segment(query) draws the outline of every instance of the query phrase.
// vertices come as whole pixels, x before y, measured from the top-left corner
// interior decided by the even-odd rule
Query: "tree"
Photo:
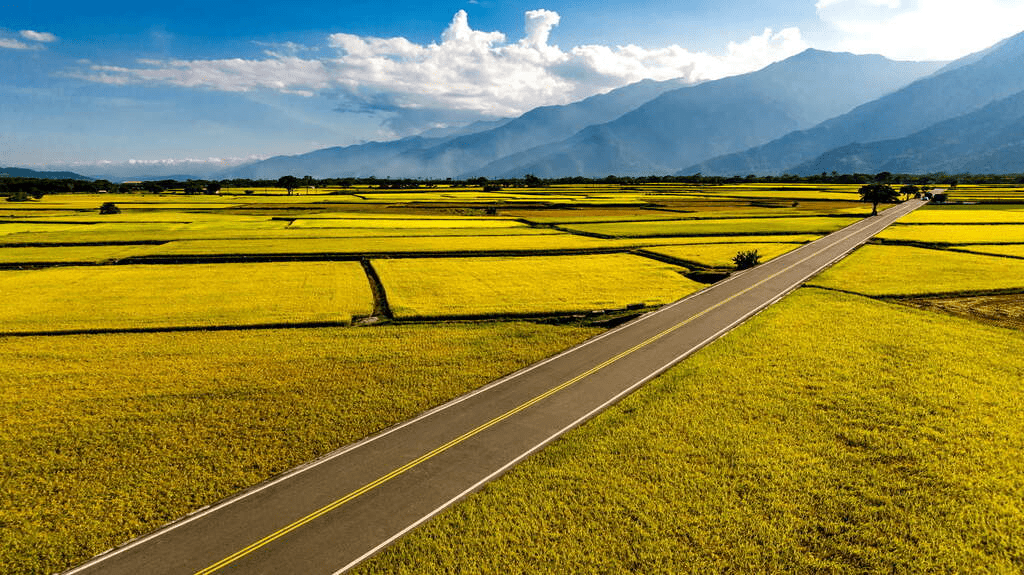
[[[862,186],[859,190],[862,200],[863,201],[872,203],[873,207],[871,215],[873,216],[877,215],[877,208],[878,204],[884,202],[889,203],[898,201],[899,193],[888,184],[880,183],[874,183]]]
[[[288,194],[288,195],[292,195],[294,189],[298,187],[299,183],[299,179],[294,176],[289,175],[281,177],[278,181],[278,186],[286,189]]]
[[[214,195],[218,193],[222,189],[222,185],[218,182],[210,182],[206,187],[206,192],[210,195]]]
[[[916,194],[920,192],[920,190],[917,186],[912,184],[901,186],[900,193],[908,198],[908,199],[912,197]]]
[[[760,255],[757,250],[751,250],[747,251],[740,251],[733,257],[733,261],[739,270],[747,269],[756,266],[760,260]]]
[[[121,212],[118,206],[112,202],[105,202],[100,206],[99,212],[101,215],[120,214]]]

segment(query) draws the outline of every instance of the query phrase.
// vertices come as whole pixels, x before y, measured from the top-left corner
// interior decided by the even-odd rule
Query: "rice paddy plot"
[[[171,242],[154,248],[150,254],[163,256],[258,254],[344,254],[351,255],[368,254],[433,253],[539,252],[575,250],[616,249],[616,245],[611,245],[599,239],[562,234],[475,235],[441,235],[433,236],[320,238],[315,240],[292,240],[283,238],[243,240],[188,240]]]
[[[1024,187],[1017,185],[976,185],[964,184],[947,191],[951,200],[956,201],[999,202],[1019,202],[1024,201]]]
[[[806,243],[819,239],[821,235],[786,234],[788,235],[752,235],[718,236],[670,237],[659,237],[605,240],[607,244],[625,248],[705,244],[724,244],[773,243],[796,244]]]
[[[680,268],[632,255],[609,254],[602,255],[543,257],[375,260],[373,264],[384,286],[392,312],[397,318],[430,318],[532,314],[553,314],[624,308],[632,304],[647,306],[665,304],[704,287],[680,275]]]
[[[868,245],[861,248],[820,275],[810,280],[807,284],[874,296],[892,296],[957,293],[1024,288],[1024,261],[990,256],[905,246]]]
[[[45,233],[20,233],[0,236],[0,245],[27,243],[50,244],[73,244],[107,242],[167,242],[180,241],[257,240],[303,240],[311,242],[324,238],[365,238],[473,236],[540,236],[569,235],[557,230],[521,227],[517,228],[417,228],[399,229],[349,228],[252,228],[241,225],[237,228],[193,226],[186,224],[169,225],[165,227],[155,225],[147,228],[108,227],[98,224],[94,226],[79,226],[68,231]],[[310,251],[307,247],[300,251]]]
[[[780,184],[742,184],[736,185],[709,186],[696,188],[689,191],[712,197],[777,199],[782,198],[796,200],[855,200],[860,198],[858,192],[860,185]]]
[[[906,298],[900,302],[912,306],[932,310],[938,310],[1000,326],[1024,330],[1024,293],[985,295],[975,296],[929,297]]]
[[[130,223],[203,223],[230,222],[259,224],[271,219],[265,216],[250,216],[225,213],[221,210],[201,212],[182,209],[152,210],[122,210],[119,214],[99,214],[98,210],[88,213],[77,212],[54,216],[19,218],[19,221],[43,223],[52,222],[65,222],[95,224]]]
[[[1022,565],[1024,480],[1024,356],[1024,333],[849,295],[802,288],[712,344],[356,568],[352,573],[673,573],[1018,573]]]
[[[204,327],[351,321],[352,315],[369,315],[373,309],[373,297],[363,269],[357,262],[285,262],[248,264],[66,267],[21,271],[0,271],[0,293],[18,294],[18,305],[8,305],[0,309],[0,333],[154,328],[169,327]]]
[[[877,237],[884,240],[954,245],[955,244],[979,244],[1024,243],[1024,224],[994,224],[982,225],[976,224],[954,225],[910,225],[894,224],[881,233]]]
[[[915,211],[900,219],[900,225],[911,224],[1024,224],[1024,205],[1011,205],[995,208],[991,205],[976,205],[974,206],[929,206]]]
[[[154,247],[146,245],[114,245],[112,246],[73,246],[51,247],[0,247],[0,264],[30,264],[59,263],[97,263],[145,254]]]
[[[29,223],[5,223],[0,224],[0,241],[5,241],[1,238],[11,236],[37,234],[45,234],[57,232],[67,232],[88,229],[90,225],[76,224]]]
[[[773,243],[719,243],[717,244],[697,244],[670,246],[658,246],[646,248],[644,251],[666,256],[686,262],[692,262],[704,267],[717,268],[735,268],[733,258],[737,253],[747,251],[757,251],[762,263],[800,247],[801,244]]]
[[[746,218],[624,223],[577,224],[559,226],[563,229],[614,237],[653,237],[668,236],[763,235],[784,233],[805,234],[823,234],[832,232],[853,223],[858,218],[834,217],[800,217],[798,218]]]
[[[523,223],[508,219],[456,218],[437,219],[431,218],[380,219],[368,218],[319,218],[315,219],[295,219],[289,227],[298,228],[381,228],[402,229],[425,228],[503,228],[526,227]]]
[[[987,245],[967,245],[956,246],[956,249],[969,251],[977,253],[993,255],[1008,256],[1020,258],[1024,258],[1024,244]]]

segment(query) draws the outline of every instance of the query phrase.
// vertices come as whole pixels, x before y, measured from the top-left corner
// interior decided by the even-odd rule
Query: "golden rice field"
[[[354,315],[367,316],[373,311],[373,297],[363,268],[356,262],[283,262],[251,264],[134,265],[85,267],[66,267],[21,271],[0,271],[0,293],[17,294],[17,305],[5,305],[0,311],[0,333],[155,328],[201,326],[234,326],[323,322],[348,323]]]
[[[667,303],[700,289],[702,285],[682,277],[680,268],[632,255],[610,254],[603,255],[555,257],[374,260],[373,265],[381,279],[393,314],[398,318],[419,318],[585,312],[596,310],[624,308],[629,305],[651,306]]]
[[[115,245],[113,246],[73,246],[51,247],[0,247],[0,264],[57,263],[96,263],[124,258],[144,254],[154,246],[140,245]]]
[[[0,572],[13,575],[58,572],[191,511],[416,414],[595,335],[597,329],[517,323],[462,324],[207,332],[120,334],[0,338],[0,485]]]
[[[26,233],[30,233],[40,231],[51,233],[75,230],[85,227],[80,225],[72,224],[65,225],[63,224],[47,224],[43,225],[31,223],[5,223],[0,226],[0,237],[5,239],[9,236],[13,236]],[[19,222],[24,220],[15,220]]]
[[[802,234],[823,234],[832,232],[855,222],[858,218],[836,217],[804,217],[782,218],[751,218],[634,222],[583,224],[575,224],[560,226],[564,229],[615,237],[701,236],[712,235],[758,235],[787,233]]]
[[[426,253],[467,252],[535,252],[598,249],[613,247],[604,245],[600,239],[564,234],[524,234],[491,236],[478,235],[403,237],[374,237],[322,238],[312,241],[279,239],[265,240],[244,240],[176,241],[156,247],[150,254],[165,256],[224,254],[325,253],[334,254]]]
[[[1024,224],[1024,205],[1011,205],[997,208],[991,205],[980,205],[976,206],[938,206],[922,208],[900,219],[900,224]]]
[[[138,195],[49,196],[0,211],[0,264],[64,264],[44,269],[0,271],[0,293],[10,294],[0,320],[0,573],[55,572],[256,482],[422,411],[598,333],[595,329],[503,321],[400,325],[403,320],[569,314],[664,304],[704,287],[682,276],[683,268],[626,252],[642,249],[704,267],[730,267],[737,250],[756,249],[768,260],[852,222],[870,207],[857,202],[856,186],[605,184],[483,193],[479,188],[300,190],[227,190],[218,196]],[[361,568],[365,572],[732,572],[1020,571],[1024,546],[1018,502],[1024,499],[1020,332],[853,295],[804,288],[720,341]],[[1024,289],[1024,262],[1010,257],[871,244],[813,281],[818,285],[880,297]],[[1024,256],[1024,225],[1014,225],[1020,205],[929,207],[919,224],[894,226],[894,234],[955,238],[958,249]],[[373,258],[397,325],[340,327],[376,309],[371,284],[357,261],[191,264],[189,258]],[[996,301],[943,296],[945,308],[1015,313],[1015,294]],[[11,336],[13,332],[157,330],[186,327],[186,332]],[[73,265],[149,256],[172,265]],[[332,326],[210,331],[203,329],[267,324]],[[940,354],[920,353],[920,342],[954,342]],[[111,200],[124,208],[121,215],[99,216],[98,205]],[[1006,198],[1020,191],[977,189],[976,197]],[[528,227],[515,218],[564,228]]]
[[[979,225],[975,224],[955,225],[907,225],[895,224],[881,233],[878,237],[885,240],[904,241],[939,244],[1024,243],[1024,225],[1016,224],[1001,224]]]
[[[804,201],[795,206],[783,201],[760,202],[725,200],[703,198],[689,201],[672,200],[670,208],[654,209],[594,208],[590,209],[534,210],[502,210],[502,214],[542,224],[574,224],[692,219],[750,218],[845,215],[862,216],[870,212],[870,206],[857,202],[825,201]],[[879,206],[883,209],[889,206]]]
[[[964,245],[956,246],[958,250],[964,250],[977,253],[1024,258],[1024,244],[988,245],[969,245]]]
[[[1018,573],[1024,566],[1024,428],[1019,424],[1024,416],[1024,333],[850,295],[803,288],[711,345],[354,570],[358,574],[509,573]]]
[[[971,292],[1012,289],[1024,289],[1024,261],[1007,258],[904,246],[866,245],[848,257],[809,281],[811,285],[875,296],[893,296]]]
[[[402,229],[425,228],[505,228],[526,227],[523,223],[505,219],[462,218],[434,219],[423,218],[415,219],[380,219],[358,218],[318,218],[314,219],[298,219],[293,221],[289,227],[306,228],[393,228]]]
[[[35,231],[0,236],[0,245],[39,244],[52,245],[115,242],[164,242],[196,240],[246,239],[315,240],[322,238],[402,237],[474,236],[549,235],[563,233],[556,230],[524,227],[463,229],[459,228],[336,228],[295,228],[251,226],[192,226],[184,224],[97,224],[86,226],[75,226],[72,230],[47,232],[50,226],[34,226]]]
[[[506,234],[490,236],[481,234],[463,235],[449,235],[441,234],[426,236],[317,238],[313,241],[281,238],[244,240],[183,240],[152,247],[139,255],[170,256],[242,255],[265,254],[332,254],[336,255],[434,253],[441,254],[457,252],[464,253],[511,252],[523,254],[589,250],[628,250],[647,246],[704,243],[790,242],[794,243],[812,241],[820,236],[808,235],[780,236],[736,236],[607,240],[554,232],[543,232]]]
[[[644,249],[645,251],[670,257],[685,262],[692,262],[704,267],[719,268],[735,268],[733,258],[738,252],[754,250],[758,252],[762,263],[800,247],[801,244],[773,243],[738,243],[734,244],[720,243],[718,244],[700,244],[669,246],[657,246]]]

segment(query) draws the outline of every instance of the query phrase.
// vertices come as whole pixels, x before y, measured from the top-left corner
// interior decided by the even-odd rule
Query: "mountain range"
[[[288,174],[311,175],[315,177],[411,177],[438,178],[457,177],[464,172],[475,169],[501,157],[545,143],[561,140],[596,122],[604,122],[614,119],[665,92],[680,87],[680,80],[662,81],[644,81],[567,105],[536,108],[517,118],[499,122],[494,128],[486,123],[477,124],[478,131],[437,137],[416,136],[389,142],[374,142],[353,146],[328,148],[294,156],[280,156],[229,170],[221,177],[274,178]]]
[[[892,61],[880,56],[809,50],[751,73],[695,84],[680,81],[644,81],[566,105],[539,107],[517,117],[475,123],[468,126],[433,130],[399,140],[328,148],[217,169],[203,177],[273,179],[283,176],[426,178],[520,178],[527,174],[545,177],[628,175],[809,175],[823,172],[994,173],[1024,173],[1024,37],[1022,33],[952,63]]]
[[[934,134],[947,133],[954,126],[965,127],[972,120],[965,117],[961,123],[946,124],[941,129],[937,124],[970,115],[997,101],[1024,91],[1024,32],[977,54],[973,54],[946,66],[934,74],[916,81],[892,93],[862,105],[847,113],[825,121],[807,130],[792,132],[768,143],[744,151],[715,158],[683,168],[679,174],[731,175],[738,174],[774,175],[799,172],[844,171],[853,161],[850,156],[854,149],[836,150],[859,143],[879,154],[890,144],[869,146],[870,143],[904,138],[936,126]],[[918,138],[913,145],[922,159],[930,155],[932,160],[915,163],[920,169],[947,164],[968,166],[973,160],[960,154],[968,153],[968,147],[957,148],[938,140],[928,144]],[[1007,158],[1001,163],[984,162],[995,173],[1024,172],[1024,158]],[[865,162],[863,168],[885,162],[876,157],[872,162]],[[990,113],[1003,109],[996,107],[981,116],[993,122]],[[924,154],[920,146],[935,146],[931,154]]]
[[[0,168],[0,177],[14,177],[27,178],[50,179],[89,180],[92,179],[73,172],[65,171],[38,171],[25,168],[8,167],[4,168]]]
[[[378,142],[342,148],[329,148],[294,156],[281,156],[230,170],[223,177],[269,178],[291,173],[319,177],[370,176],[442,178],[491,177],[521,177],[528,173],[544,177],[666,174],[697,161],[759,145],[790,132],[809,127],[897,89],[940,68],[943,63],[897,62],[878,56],[827,52],[811,49],[755,72],[694,85],[683,85],[680,81],[640,82],[569,105],[541,107],[494,127],[455,137],[413,137],[391,142]]]
[[[941,64],[891,61],[880,56],[825,52],[811,49],[758,71],[670,91],[608,123],[592,125],[564,141],[535,148],[490,164],[478,171],[480,175],[515,177],[529,172],[542,177],[666,174],[691,163],[758,145],[795,130],[807,128],[901,87],[910,81],[935,71]],[[852,76],[859,79],[854,83],[847,82]]]

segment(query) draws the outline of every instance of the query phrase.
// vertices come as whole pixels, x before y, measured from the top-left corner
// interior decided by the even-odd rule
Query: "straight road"
[[[827,266],[834,263],[905,214],[925,203],[914,199],[866,219],[660,309],[362,441],[339,450],[98,557],[67,573],[80,574],[140,574],[282,573],[333,574],[347,570],[583,422],[776,301]]]

